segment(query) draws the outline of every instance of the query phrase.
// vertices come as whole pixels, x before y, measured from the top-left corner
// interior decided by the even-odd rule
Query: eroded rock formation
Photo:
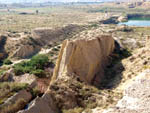
[[[64,76],[68,75],[75,74],[82,80],[86,82],[86,83],[98,85],[102,79],[103,75],[104,77],[103,73],[104,69],[108,62],[108,58],[109,56],[113,51],[115,46],[114,45],[114,41],[112,37],[111,36],[103,35],[99,35],[96,37],[79,39],[71,41],[67,40],[63,43],[59,56],[55,70],[53,78],[54,79]]]
[[[101,35],[99,31],[92,30],[89,34],[80,35],[79,37],[77,34],[77,39],[71,41],[69,40],[64,41],[62,45],[55,69],[55,71],[48,90],[45,95],[41,98],[36,99],[29,107],[27,110],[20,112],[21,113],[42,113],[40,112],[49,113],[58,113],[58,109],[62,110],[63,109],[72,109],[79,106],[85,107],[88,105],[85,103],[93,103],[95,100],[97,104],[102,104],[98,102],[101,97],[102,96],[98,95],[98,91],[91,86],[87,85],[90,84],[99,85],[99,84],[103,77],[103,72],[105,67],[108,63],[109,56],[113,51],[115,46],[114,45],[114,41],[112,37],[107,35]],[[110,100],[104,99],[104,103],[105,102]]]

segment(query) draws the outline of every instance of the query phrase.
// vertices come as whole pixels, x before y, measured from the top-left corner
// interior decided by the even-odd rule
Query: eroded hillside
[[[93,5],[90,9],[86,8],[92,5],[79,7],[70,7],[72,10],[77,9],[86,11],[80,18],[79,20],[71,20],[64,26],[51,27],[47,19],[45,21],[49,27],[45,27],[46,24],[39,28],[34,29],[30,32],[25,31],[19,32],[23,26],[18,26],[19,30],[13,32],[9,31],[0,36],[0,58],[1,62],[0,73],[0,98],[0,112],[3,113],[61,113],[121,113],[142,113],[149,112],[149,70],[150,66],[149,59],[149,45],[150,27],[137,27],[133,26],[131,27],[124,25],[118,26],[117,23],[121,21],[127,21],[129,16],[136,16],[140,14],[122,15],[124,14],[120,13],[124,11],[131,12],[136,12],[136,9],[131,9],[125,10],[124,8],[128,4],[113,4],[115,8],[114,8],[108,3],[109,7],[105,9],[105,4]],[[41,15],[45,16],[45,14],[34,15],[26,14],[30,17],[40,17]],[[79,15],[64,12],[64,14],[75,16]],[[114,13],[101,13],[107,10]],[[15,21],[14,16],[9,20]],[[125,6],[119,10],[118,10],[122,5]],[[41,20],[41,23],[43,23],[44,16]],[[141,13],[140,16],[146,16]],[[34,26],[28,26],[30,29]],[[100,5],[102,8],[98,10]],[[140,13],[143,9],[139,9]],[[18,17],[22,17],[20,13]],[[119,12],[116,16],[116,11]],[[51,16],[55,17],[56,15],[51,15]],[[68,24],[69,22],[75,24]],[[37,25],[31,23],[35,26],[39,26]],[[59,13],[58,15],[64,15]]]

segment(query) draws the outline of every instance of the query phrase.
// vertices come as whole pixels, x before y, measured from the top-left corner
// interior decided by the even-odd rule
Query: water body
[[[150,27],[150,18],[132,18],[130,19],[126,22],[122,22],[117,25],[124,25],[133,26],[146,27]]]

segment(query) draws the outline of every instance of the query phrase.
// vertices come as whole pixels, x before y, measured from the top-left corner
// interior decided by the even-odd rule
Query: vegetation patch
[[[24,61],[20,63],[14,65],[14,71],[16,75],[20,75],[22,74],[29,73],[34,74],[39,77],[45,77],[46,73],[45,74],[44,69],[47,65],[48,67],[49,61],[48,56],[44,55],[35,55],[37,56],[33,56],[30,61],[26,61],[26,62]]]

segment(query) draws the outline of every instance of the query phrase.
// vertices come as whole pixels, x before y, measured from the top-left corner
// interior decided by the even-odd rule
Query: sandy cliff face
[[[69,75],[74,74],[78,76],[79,76],[79,78],[87,83],[92,84],[98,85],[104,75],[103,74],[104,69],[108,62],[108,58],[111,53],[113,52],[114,48],[114,41],[112,37],[110,36],[102,35],[98,35],[100,36],[88,38],[78,39],[71,41],[68,40],[64,41],[64,42],[61,49],[55,70],[54,76],[53,79],[60,78],[65,75]]]

